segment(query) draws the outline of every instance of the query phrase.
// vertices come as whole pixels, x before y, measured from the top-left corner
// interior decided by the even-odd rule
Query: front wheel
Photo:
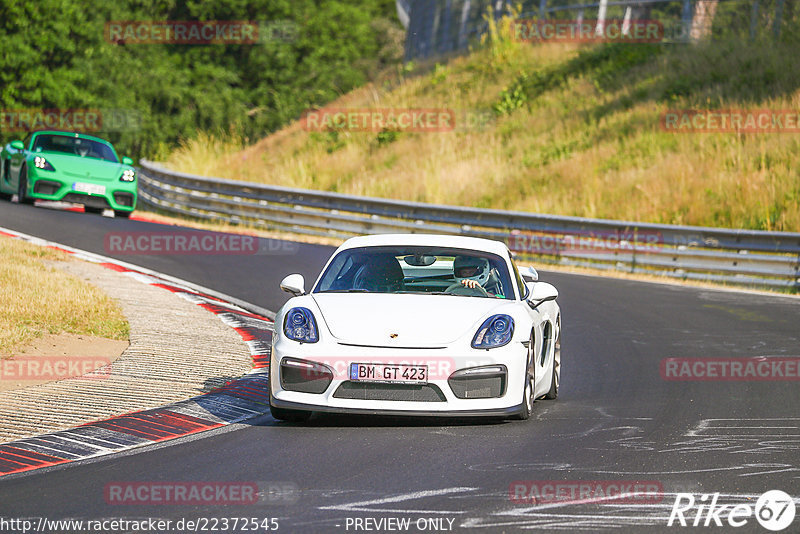
[[[312,413],[311,411],[287,409],[273,406],[271,400],[272,400],[271,389],[271,378],[270,376],[268,389],[270,413],[274,419],[289,422],[305,422],[311,417]]]
[[[549,392],[545,395],[545,399],[553,400],[557,398],[560,382],[561,352],[561,321],[559,316],[556,323],[557,332],[555,337],[556,339],[554,347],[553,364],[552,371],[551,386]]]
[[[284,421],[291,422],[306,422],[311,416],[312,412],[308,411],[286,409],[275,407],[270,404],[270,411],[273,418]]]
[[[84,206],[84,212],[87,213],[98,214],[102,214],[103,210],[103,208]]]
[[[4,181],[8,184],[8,166],[11,164],[8,161],[0,159],[0,180]],[[11,200],[13,194],[9,193],[5,193],[0,191],[0,200]]]
[[[132,213],[133,212],[129,211],[114,210],[114,214],[115,218],[120,218],[129,219]]]
[[[19,174],[18,187],[18,204],[33,204],[34,200],[26,195],[27,187],[27,168],[24,164],[21,169]]]
[[[534,395],[535,385],[535,339],[532,333],[529,343],[527,354],[527,358],[526,371],[524,381],[523,397],[520,412],[517,414],[516,419],[523,420],[528,420],[532,412],[535,399]]]

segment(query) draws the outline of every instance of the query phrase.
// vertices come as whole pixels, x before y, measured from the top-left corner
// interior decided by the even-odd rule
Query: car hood
[[[123,172],[128,166],[103,160],[66,154],[62,154],[46,152],[32,154],[35,156],[42,156],[55,168],[56,172],[74,178],[77,182],[81,179],[86,179],[110,181],[119,179]]]
[[[322,318],[333,336],[341,343],[367,346],[421,348],[445,347],[463,336],[472,336],[486,317],[509,305],[508,301],[491,298],[443,295],[372,294],[342,293],[313,293],[313,298],[322,313]]]

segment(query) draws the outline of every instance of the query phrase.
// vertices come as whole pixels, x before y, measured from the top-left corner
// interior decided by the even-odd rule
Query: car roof
[[[45,130],[36,130],[31,132],[31,135],[46,134],[76,136],[80,138],[92,140],[104,143],[113,146],[110,142],[106,140],[89,134],[73,131],[61,130],[47,129]]]
[[[508,256],[508,249],[505,243],[494,240],[480,238],[461,236],[430,234],[379,234],[354,237],[347,240],[340,246],[339,250],[361,247],[382,246],[431,246],[446,247],[480,251],[493,253],[505,258]]]

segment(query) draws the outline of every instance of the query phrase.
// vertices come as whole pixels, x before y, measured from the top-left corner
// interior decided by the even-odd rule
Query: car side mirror
[[[133,165],[133,160],[129,157],[123,157],[122,159],[122,163],[126,165]]]
[[[287,276],[281,281],[280,286],[281,290],[290,293],[294,296],[305,295],[304,284],[304,277],[299,274],[292,274]]]
[[[538,273],[534,267],[530,266],[522,269],[520,274],[526,282],[534,282],[538,281]]]
[[[544,302],[555,300],[558,296],[558,290],[551,284],[544,282],[528,283],[529,293],[527,301],[530,307],[534,309]]]
[[[24,143],[20,140],[12,140],[10,144],[11,148],[18,150],[24,150]]]

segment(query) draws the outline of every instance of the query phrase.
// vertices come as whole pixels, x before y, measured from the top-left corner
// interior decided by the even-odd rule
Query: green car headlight
[[[121,181],[126,182],[132,182],[136,179],[136,174],[134,170],[132,169],[126,169],[120,178]]]
[[[55,171],[54,167],[43,157],[37,155],[34,159],[34,166],[39,169],[49,171]]]

